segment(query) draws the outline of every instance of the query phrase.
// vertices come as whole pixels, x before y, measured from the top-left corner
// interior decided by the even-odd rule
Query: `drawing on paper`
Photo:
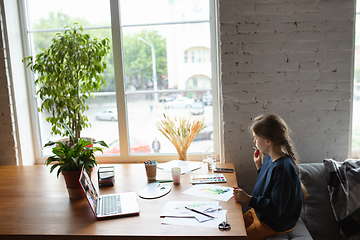
[[[217,195],[215,196],[219,195],[224,194],[230,191],[230,188],[226,189],[214,188],[213,189],[209,188],[201,188],[200,191],[202,191],[210,195]]]

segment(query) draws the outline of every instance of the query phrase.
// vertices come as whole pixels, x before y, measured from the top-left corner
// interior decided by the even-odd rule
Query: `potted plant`
[[[83,113],[89,108],[86,102],[92,96],[92,92],[101,91],[101,86],[106,84],[102,74],[106,68],[106,63],[105,58],[110,50],[109,39],[103,39],[91,38],[89,34],[84,34],[82,27],[75,23],[72,28],[65,27],[64,33],[57,33],[52,40],[52,44],[47,48],[43,49],[34,59],[30,56],[23,59],[34,73],[38,74],[35,80],[37,88],[37,94],[42,102],[37,111],[51,114],[45,120],[51,124],[51,134],[64,137],[68,137],[68,141],[48,142],[44,147],[51,146],[55,146],[52,151],[55,155],[50,157],[46,160],[46,164],[55,163],[51,168],[50,172],[59,167],[58,173],[70,172],[78,174],[76,184],[79,177],[80,171],[83,166],[88,170],[96,164],[94,152],[103,150],[98,147],[92,147],[96,143],[108,147],[103,141],[94,142],[94,139],[82,139],[80,134],[83,129],[91,126],[86,115]],[[72,196],[69,190],[70,198]]]
[[[84,34],[82,27],[75,23],[73,28],[69,28],[65,27],[64,33],[57,33],[52,41],[51,45],[35,57],[34,61],[32,55],[23,59],[24,62],[30,62],[26,65],[35,73],[38,73],[35,83],[38,88],[37,94],[42,101],[41,105],[38,109],[39,112],[47,112],[51,115],[45,120],[51,124],[51,134],[65,136],[69,136],[71,145],[79,140],[81,131],[85,128],[91,126],[86,115],[83,113],[89,108],[86,102],[93,92],[100,91],[102,86],[106,84],[102,74],[106,68],[106,62],[104,58],[110,52],[109,39],[103,39],[91,38],[89,34]],[[68,131],[63,132],[65,126],[61,123],[65,123],[75,134],[74,138],[68,135]]]
[[[47,165],[52,165],[49,172],[53,172],[54,169],[58,168],[57,175],[58,177],[60,173],[63,173],[66,184],[68,192],[70,198],[79,198],[84,197],[82,190],[78,181],[80,176],[81,171],[83,167],[90,173],[92,171],[93,167],[97,165],[97,162],[95,156],[95,152],[99,151],[102,152],[104,148],[95,146],[91,146],[91,144],[98,144],[104,147],[108,147],[104,141],[96,141],[94,142],[80,138],[76,138],[72,130],[66,125],[62,124],[65,129],[73,140],[74,138],[75,140],[74,144],[69,143],[65,143],[62,141],[58,141],[56,142],[50,141],[43,146],[45,147],[54,146],[52,150],[53,156],[48,157],[45,163]]]

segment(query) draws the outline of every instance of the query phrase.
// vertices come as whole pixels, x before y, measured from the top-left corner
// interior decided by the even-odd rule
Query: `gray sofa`
[[[310,163],[308,164],[299,164],[302,170],[301,175],[301,179],[307,190],[310,195],[306,200],[303,205],[301,216],[294,230],[288,233],[276,235],[267,238],[267,240],[281,240],[286,239],[303,240],[307,239],[322,240],[342,240],[340,233],[340,228],[335,219],[330,202],[330,195],[327,186],[330,176],[328,171],[325,167],[323,163]]]

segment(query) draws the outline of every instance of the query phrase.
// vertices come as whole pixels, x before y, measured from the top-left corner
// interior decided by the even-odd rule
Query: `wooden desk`
[[[226,202],[220,201],[220,205],[227,210],[227,219],[231,226],[231,230],[225,232],[210,228],[187,227],[176,225],[162,225],[160,214],[166,202],[171,200],[186,201],[202,201],[211,200],[181,193],[192,186],[189,182],[190,176],[211,173],[203,163],[202,168],[181,176],[181,185],[172,185],[172,191],[164,197],[150,200],[139,198],[140,216],[135,216],[97,221],[94,216],[85,198],[78,200],[69,200],[62,174],[57,180],[56,173],[49,174],[50,168],[45,166],[0,166],[0,194],[1,198],[0,211],[0,239],[49,239],[51,234],[51,239],[88,239],[93,238],[120,239],[169,239],[175,237],[179,239],[189,238],[217,239],[246,238],[246,233],[244,227],[241,204],[235,202],[233,198]],[[143,164],[116,164],[115,169],[115,187],[100,188],[100,194],[132,191],[139,192],[147,183],[145,169]],[[222,185],[237,186],[235,173],[224,173],[228,182]],[[171,179],[171,173],[157,170],[157,179]],[[224,167],[233,167],[233,164],[220,164]]]

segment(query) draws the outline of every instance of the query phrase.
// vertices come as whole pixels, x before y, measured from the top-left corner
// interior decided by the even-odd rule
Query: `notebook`
[[[79,182],[84,192],[88,202],[96,218],[99,219],[115,217],[119,217],[131,215],[139,215],[139,209],[136,192],[127,192],[115,194],[99,195],[90,178],[84,167],[83,168],[79,180]]]

